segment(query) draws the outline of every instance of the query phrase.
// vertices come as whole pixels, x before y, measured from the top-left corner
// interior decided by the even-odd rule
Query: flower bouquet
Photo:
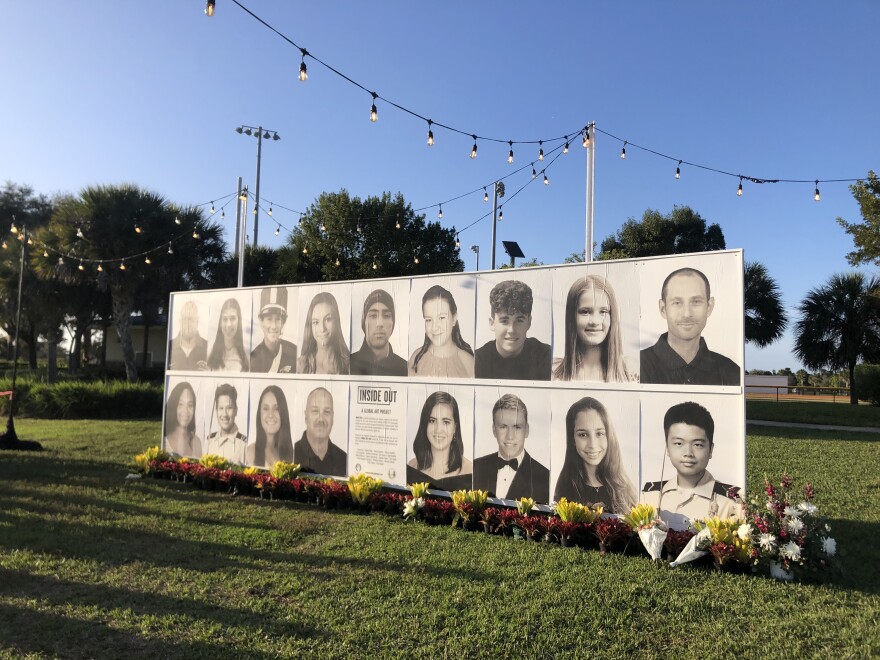
[[[755,563],[769,572],[772,577],[787,580],[797,578],[818,577],[819,571],[826,571],[831,568],[837,549],[836,540],[830,536],[831,528],[824,518],[819,515],[818,508],[813,502],[815,494],[812,484],[806,483],[801,492],[795,492],[792,477],[784,472],[777,486],[765,479],[763,490],[745,503],[747,518],[754,531],[753,542],[756,552]]]
[[[651,505],[642,503],[632,507],[629,513],[623,516],[623,520],[628,524],[633,531],[637,533],[645,549],[653,560],[660,560],[667,533],[666,525],[658,518],[656,509]]]

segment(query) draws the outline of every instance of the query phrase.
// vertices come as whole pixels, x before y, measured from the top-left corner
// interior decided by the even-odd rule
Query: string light
[[[145,264],[150,265],[152,262],[149,256],[145,257]]]
[[[430,147],[434,146],[434,137],[433,132],[431,129],[433,121],[429,119],[427,120],[428,126],[427,141],[427,145]]]
[[[78,269],[79,271],[83,271],[85,270],[84,267],[82,259],[81,258],[79,262]]]
[[[17,227],[13,217],[13,221],[10,229],[11,233],[16,234],[20,231]]]
[[[542,172],[544,174],[543,181],[545,186],[549,186],[550,183],[545,171],[544,173],[543,169]]]
[[[438,215],[438,219],[442,219],[443,215],[442,208],[442,203],[439,207]]]
[[[739,184],[737,192],[738,197],[743,195],[743,188],[742,184],[743,178],[741,175],[739,178]]]
[[[139,225],[135,224],[135,232],[139,234],[142,233],[142,230]]]
[[[322,221],[319,228],[322,233],[326,231],[325,225],[323,221]]]
[[[246,201],[247,199],[247,193],[246,188],[244,191],[243,189],[239,195],[239,199],[242,201]],[[250,130],[249,128],[248,131]]]
[[[181,221],[179,217],[177,216],[175,216],[175,224],[177,225],[181,225]]]
[[[8,249],[8,244],[6,240],[3,240],[2,243],[2,249]]]
[[[675,176],[676,180],[681,178],[680,165],[682,164],[682,160],[678,160],[678,165],[676,169]]]
[[[274,233],[275,236],[279,236],[280,232],[280,224],[276,229]]]
[[[214,203],[212,200],[212,204],[210,209],[210,213],[213,214],[216,212],[215,205],[214,207]]]
[[[119,270],[121,270],[123,271],[127,269],[126,268],[124,260],[120,263]]]
[[[225,220],[225,210],[221,210],[221,221],[224,220]]]
[[[477,155],[477,137],[475,134],[471,136],[473,138],[474,142],[472,149],[470,153],[470,157],[471,159],[475,159]]]
[[[401,229],[401,226],[399,217],[399,215],[395,225],[396,230],[397,229]]]
[[[567,154],[569,151],[569,143],[570,142],[566,141],[563,150],[563,154]]]
[[[537,173],[534,167],[532,167],[531,178],[534,179],[537,177]]]
[[[43,255],[45,259],[49,257],[49,255],[48,251],[44,249]],[[5,245],[5,240],[4,243]]]
[[[487,191],[485,185],[484,188],[484,196],[483,198],[484,202],[488,202],[489,200],[488,192]]]
[[[585,127],[583,131],[583,138],[582,145],[585,149],[590,147],[590,137],[588,127]]]
[[[201,237],[200,236],[197,230],[195,228],[192,234],[192,238],[197,240]]]
[[[414,258],[414,262],[415,264],[419,264],[419,260],[418,256],[415,256]]]
[[[376,106],[375,102],[378,96],[376,92],[371,92],[372,98],[373,98],[373,102],[371,106],[370,119],[371,122],[377,122],[378,118],[377,106]]]
[[[33,239],[29,236],[28,235],[27,244],[29,245],[33,245],[34,243]]]
[[[814,200],[817,202],[821,201],[821,197],[820,192],[818,186],[819,181],[817,180],[815,181]]]
[[[63,257],[59,256],[57,264],[59,266],[63,266],[64,264],[64,262]]]
[[[172,246],[172,245],[169,241],[167,253],[170,255],[173,255],[174,253]]]
[[[460,248],[460,241],[459,236],[460,235],[456,234],[456,238],[455,245],[456,248]]]
[[[207,0],[206,5],[204,12],[208,17],[212,17],[214,15],[215,7],[215,0]]]
[[[99,272],[103,272],[103,269],[102,264],[100,261],[97,267],[97,271]]]
[[[86,238],[85,237],[80,226],[77,229],[76,237],[82,239]]]
[[[539,139],[539,149],[538,160],[543,162],[544,158],[544,154],[542,146],[543,142]]]
[[[503,210],[500,206],[499,208],[499,212],[498,221],[503,221]]]
[[[304,58],[308,53],[305,48],[301,48],[302,60],[300,65],[298,77],[301,82],[305,82],[308,78],[307,71],[307,67]]]
[[[624,141],[620,156],[621,160],[626,158],[626,148],[625,148],[628,143],[627,141]]]
[[[338,266],[340,266],[340,261],[338,257],[337,257],[335,261],[335,265]]]
[[[372,269],[375,270],[377,270],[378,266],[376,262],[374,260],[372,264]]]
[[[509,141],[508,143],[510,147],[510,148],[507,161],[511,165],[514,161],[514,155],[512,147],[513,142]]]
[[[269,212],[267,212],[270,217],[273,215],[273,209],[271,203],[268,211]]]

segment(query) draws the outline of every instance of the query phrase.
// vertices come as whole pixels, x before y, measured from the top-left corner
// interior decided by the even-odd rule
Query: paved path
[[[748,419],[746,424],[776,427],[781,427],[811,429],[820,430],[843,431],[869,433],[874,433],[880,435],[880,428],[876,427],[861,427],[838,425],[815,424],[773,421],[757,420]]]

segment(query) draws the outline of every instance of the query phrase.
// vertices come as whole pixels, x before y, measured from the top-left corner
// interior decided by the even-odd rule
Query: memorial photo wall
[[[168,451],[197,458],[210,452],[241,464],[269,467],[277,460],[299,462],[306,471],[342,478],[363,472],[400,486],[423,480],[440,490],[480,488],[505,501],[528,496],[545,503],[564,498],[604,505],[606,511],[624,513],[639,500],[654,503],[673,527],[729,507],[728,488],[745,486],[742,251],[731,251],[474,273],[179,293],[171,294],[163,444]]]

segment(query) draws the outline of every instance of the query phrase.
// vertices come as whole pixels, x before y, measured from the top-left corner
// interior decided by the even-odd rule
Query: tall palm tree
[[[880,280],[876,277],[868,277],[861,272],[833,275],[824,286],[810,290],[798,307],[800,315],[795,327],[796,339],[794,353],[810,369],[826,368],[833,369],[848,368],[850,381],[850,404],[857,404],[855,381],[855,367],[859,360],[873,360],[880,357]]]
[[[761,347],[767,346],[780,338],[788,324],[788,319],[783,307],[780,290],[775,280],[769,275],[766,267],[759,262],[746,262],[744,266],[744,302],[745,322],[744,326],[745,340]]]

